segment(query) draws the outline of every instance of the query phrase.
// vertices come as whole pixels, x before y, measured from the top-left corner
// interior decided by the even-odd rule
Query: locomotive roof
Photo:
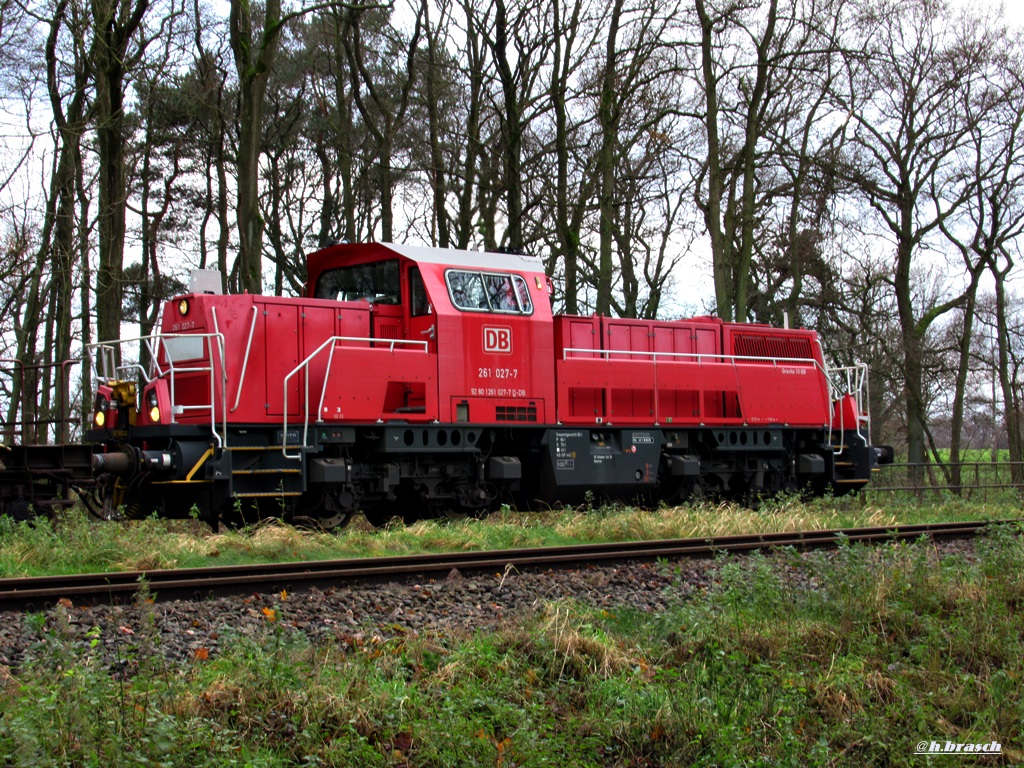
[[[474,267],[482,269],[494,269],[529,272],[543,271],[543,263],[540,257],[515,254],[480,251],[470,251],[391,244],[385,244],[388,248],[413,261],[425,263],[442,264],[464,267]]]
[[[466,268],[534,273],[544,271],[543,263],[540,257],[514,254],[459,250],[388,243],[366,243],[362,244],[340,244],[328,247],[310,255],[309,261],[319,261],[332,258],[345,257],[354,259],[371,255],[376,251],[387,250],[417,263],[434,264]]]

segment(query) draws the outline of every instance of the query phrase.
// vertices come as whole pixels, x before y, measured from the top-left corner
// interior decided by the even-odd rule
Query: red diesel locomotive
[[[326,528],[342,525],[355,510],[374,523],[453,511],[482,512],[503,501],[522,506],[581,502],[586,495],[674,502],[702,492],[745,500],[784,490],[840,494],[864,487],[885,450],[869,445],[864,368],[829,370],[815,332],[730,323],[707,317],[672,322],[552,315],[549,282],[539,258],[381,244],[338,244],[309,255],[307,292],[303,298],[231,295],[199,289],[166,303],[157,335],[92,345],[96,400],[88,440],[101,446],[93,461],[106,508],[178,518],[198,514],[212,525],[268,516],[310,520]],[[147,363],[118,363],[139,354]]]

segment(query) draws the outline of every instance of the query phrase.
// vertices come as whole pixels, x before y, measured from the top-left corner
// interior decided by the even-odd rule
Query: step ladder
[[[224,450],[230,457],[232,495],[241,498],[274,498],[299,496],[305,491],[303,465],[297,466],[295,460],[287,460],[282,456],[282,445],[268,445],[266,446],[231,446]]]

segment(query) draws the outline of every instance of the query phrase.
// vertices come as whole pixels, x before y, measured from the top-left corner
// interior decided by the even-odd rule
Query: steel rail
[[[711,557],[725,552],[747,552],[785,547],[805,549],[837,546],[841,541],[871,543],[928,538],[935,540],[971,537],[988,525],[1022,522],[1016,519],[770,533],[650,541],[605,543],[523,549],[447,553],[167,570],[138,571],[0,579],[0,610],[44,610],[64,599],[80,604],[130,602],[143,589],[154,599],[199,600],[222,595],[299,591],[313,587],[326,588],[353,581],[382,582],[411,577],[444,577],[456,568],[460,573],[503,572],[511,568],[518,570],[575,567],[621,561]]]

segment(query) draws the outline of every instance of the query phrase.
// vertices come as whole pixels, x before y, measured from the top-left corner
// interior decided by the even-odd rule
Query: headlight
[[[190,307],[189,301],[186,299],[180,299],[177,306],[179,314],[184,317],[188,314]]]
[[[159,401],[156,388],[154,387],[147,392],[146,397],[146,404],[150,421],[154,423],[159,423],[161,419],[161,412],[159,406]]]
[[[94,423],[96,427],[101,429],[105,427],[106,423],[106,412],[109,406],[109,402],[107,398],[102,395],[98,395],[95,402],[94,419]]]

